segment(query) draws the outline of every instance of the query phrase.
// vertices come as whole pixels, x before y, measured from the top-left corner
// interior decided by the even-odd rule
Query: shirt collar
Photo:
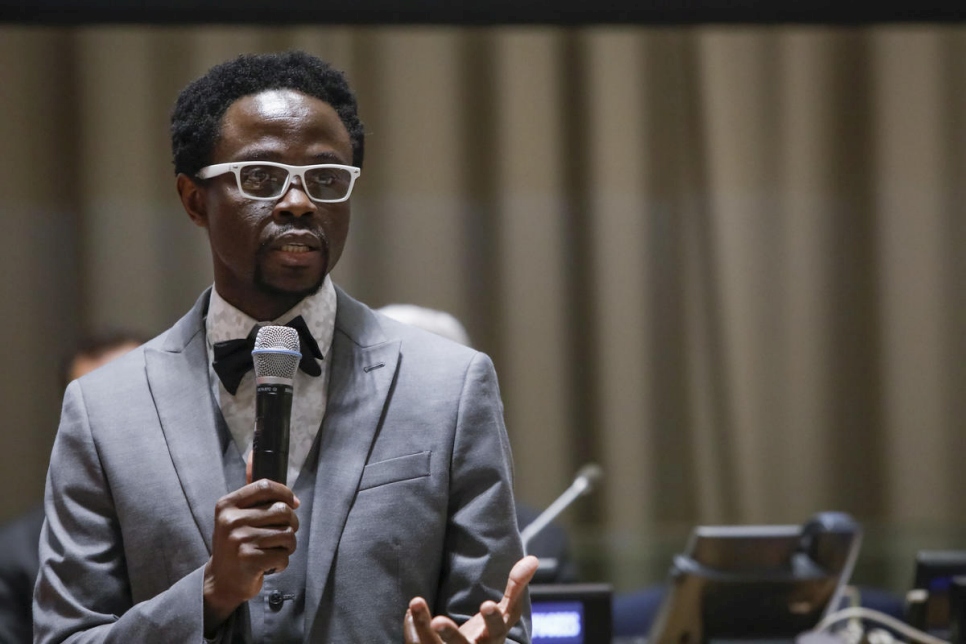
[[[334,333],[335,316],[337,305],[337,298],[331,278],[327,275],[321,288],[314,294],[306,297],[289,310],[274,320],[259,321],[246,314],[224,300],[218,293],[216,288],[212,287],[206,322],[206,333],[209,352],[214,344],[222,341],[246,338],[256,324],[267,325],[283,325],[299,315],[303,317],[324,356],[328,356]]]

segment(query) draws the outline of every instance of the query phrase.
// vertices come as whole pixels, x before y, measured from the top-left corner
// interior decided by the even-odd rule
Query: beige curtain
[[[167,141],[167,117],[179,88],[211,65],[241,52],[304,48],[345,68],[357,90],[368,133],[367,161],[354,203],[350,247],[336,271],[337,281],[367,303],[412,302],[450,311],[465,321],[477,346],[492,355],[498,368],[514,450],[518,497],[539,509],[553,501],[584,462],[597,461],[607,473],[602,488],[564,514],[587,577],[628,588],[659,579],[696,523],[799,523],[818,510],[847,510],[867,528],[858,581],[907,588],[916,549],[963,544],[964,379],[966,104],[966,27],[923,26],[809,27],[436,28],[0,27],[0,194],[4,208],[0,255],[6,374],[0,396],[5,422],[0,434],[0,517],[11,516],[38,499],[59,410],[59,360],[82,332],[120,326],[158,333],[178,318],[211,279],[205,235],[188,221],[176,198]]]

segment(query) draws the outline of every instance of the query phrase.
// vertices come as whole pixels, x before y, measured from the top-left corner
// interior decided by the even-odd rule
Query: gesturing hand
[[[296,533],[299,523],[295,510],[300,503],[290,489],[279,483],[263,479],[247,485],[221,498],[216,505],[212,554],[205,568],[204,585],[205,631],[211,634],[240,604],[259,594],[265,573],[284,570],[287,566],[289,558],[296,548]]]
[[[480,611],[459,628],[449,617],[441,616],[433,617],[425,600],[419,596],[411,600],[404,621],[405,644],[503,644],[509,631],[520,618],[521,610],[520,601],[527,586],[538,568],[538,559],[533,556],[526,556],[514,565],[509,575],[504,595],[500,602],[486,601],[481,604]]]

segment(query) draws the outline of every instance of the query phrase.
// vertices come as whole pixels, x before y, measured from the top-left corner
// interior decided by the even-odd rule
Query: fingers
[[[220,510],[216,515],[216,532],[223,534],[235,534],[234,540],[240,542],[250,541],[254,538],[261,539],[274,536],[293,539],[300,526],[300,522],[295,510],[283,503],[277,502],[261,508],[242,508],[230,507]],[[272,543],[267,547],[275,547],[284,544],[278,543]]]
[[[428,606],[423,598],[416,598],[411,601],[404,622],[405,644],[502,644],[511,628],[519,620],[522,609],[520,602],[526,588],[536,572],[540,561],[535,556],[527,556],[518,561],[511,569],[504,594],[500,602],[486,601],[481,604],[479,613],[460,627],[448,617],[442,616],[432,617]]]
[[[238,559],[243,569],[250,570],[262,575],[280,572],[286,569],[289,563],[289,559],[294,550],[294,543],[276,547],[267,547],[264,543],[253,540],[239,548]]]
[[[530,555],[524,557],[513,566],[509,575],[504,595],[499,605],[500,610],[506,615],[506,623],[511,626],[518,620],[522,611],[520,600],[527,586],[531,581],[539,566],[539,560],[534,556]]]
[[[415,597],[410,602],[404,622],[404,634],[406,644],[438,644],[442,642],[432,627],[432,617],[428,605],[422,597]]]
[[[288,564],[288,558],[295,550],[297,545],[296,534],[299,524],[298,518],[293,510],[283,503],[279,502],[264,509],[242,509],[232,508],[218,514],[216,518],[216,535],[221,535],[218,541],[226,546],[229,552],[234,552],[243,569],[263,572],[284,570]]]
[[[225,495],[216,504],[215,527],[213,539],[211,578],[219,595],[226,589],[246,600],[258,592],[265,574],[286,569],[289,557],[296,551],[296,533],[300,526],[296,512],[299,502],[290,489],[279,483],[267,480],[262,480]]]
[[[415,626],[413,615],[411,609],[407,609],[404,621],[403,629],[404,633],[404,644],[420,644],[420,638]]]
[[[496,603],[488,600],[481,605],[480,612],[485,624],[485,636],[489,638],[481,640],[483,642],[493,641],[494,642],[503,642],[509,628],[514,622],[505,621],[504,613]]]
[[[232,540],[239,544],[255,541],[263,548],[282,548],[294,550],[295,534],[299,528],[299,520],[295,510],[300,503],[290,489],[276,482],[265,480],[261,480],[237,490],[221,498],[216,505],[216,532],[227,535],[232,535]],[[263,532],[257,529],[272,529]]]
[[[249,484],[226,495],[219,500],[219,506],[225,507],[232,506],[244,508],[257,506],[276,501],[281,501],[294,509],[300,506],[300,502],[290,488],[280,483],[266,479],[262,479]]]
[[[528,555],[519,560],[512,568],[508,577],[508,581],[504,596],[504,601],[509,600],[513,601],[517,600],[531,580],[539,567],[539,562],[538,558],[532,555]]]
[[[300,522],[295,510],[280,500],[271,504],[256,508],[236,510],[239,514],[244,515],[246,524],[256,527],[265,527],[290,528],[294,532],[298,530]]]
[[[469,640],[461,633],[457,624],[447,617],[439,616],[433,618],[427,604],[423,598],[418,597],[411,600],[404,622],[404,632],[405,644],[470,644]]]
[[[431,627],[441,641],[445,644],[469,644],[469,640],[461,633],[457,624],[447,617],[443,616],[436,616],[431,623]],[[482,644],[485,640],[475,640],[476,643]]]

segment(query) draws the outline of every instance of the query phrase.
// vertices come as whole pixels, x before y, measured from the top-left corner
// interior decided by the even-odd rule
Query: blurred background
[[[559,517],[571,532],[585,578],[627,589],[661,580],[694,524],[801,523],[820,509],[850,512],[867,533],[853,580],[903,591],[910,586],[916,550],[962,547],[966,530],[961,494],[966,488],[966,382],[966,27],[960,24],[600,26],[37,26],[0,24],[0,334],[8,348],[0,399],[0,521],[38,501],[61,406],[60,361],[82,334],[120,326],[158,334],[178,319],[212,280],[205,234],[189,222],[176,196],[166,128],[177,91],[212,65],[240,53],[305,48],[345,70],[357,92],[367,133],[366,163],[355,193],[349,247],[333,276],[349,293],[374,307],[401,301],[450,311],[465,323],[476,346],[493,357],[500,377],[520,499],[541,509],[563,492],[582,463],[597,461],[606,473],[600,488]]]

